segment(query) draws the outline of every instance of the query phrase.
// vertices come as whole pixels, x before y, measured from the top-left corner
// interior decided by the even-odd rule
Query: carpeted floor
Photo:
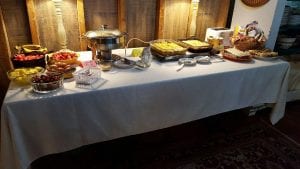
[[[300,145],[263,120],[259,117],[249,117],[240,111],[234,111],[182,125],[154,132],[119,139],[87,146],[69,152],[47,156],[35,161],[32,165],[32,169],[228,169],[300,169]]]

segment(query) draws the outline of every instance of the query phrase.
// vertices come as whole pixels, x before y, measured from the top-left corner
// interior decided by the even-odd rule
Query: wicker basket
[[[236,49],[243,51],[258,49],[260,49],[264,48],[264,43],[262,42],[258,42],[255,38],[251,37],[245,37],[247,38],[240,39],[234,42],[233,44]]]

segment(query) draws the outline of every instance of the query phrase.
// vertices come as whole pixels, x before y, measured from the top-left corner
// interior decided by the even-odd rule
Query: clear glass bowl
[[[73,74],[76,82],[78,84],[90,85],[94,83],[100,79],[101,77],[101,69],[97,68],[84,68],[80,70],[79,70]]]
[[[41,73],[45,71],[45,69],[41,67],[36,67],[32,68],[19,68],[13,69],[7,72],[7,76],[9,80],[10,80],[14,83],[20,86],[23,86],[30,85],[31,79],[31,78],[39,73]]]
[[[35,76],[31,78],[31,83],[33,91],[39,93],[47,93],[55,91],[63,87],[63,74],[61,73],[49,73],[49,72],[45,74],[40,74]]]

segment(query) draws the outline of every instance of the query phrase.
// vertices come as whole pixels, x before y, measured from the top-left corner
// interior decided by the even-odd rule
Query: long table
[[[102,77],[107,81],[97,89],[85,89],[77,88],[74,81],[65,81],[63,89],[53,93],[41,95],[33,93],[30,88],[10,88],[7,93],[1,111],[1,162],[3,169],[25,169],[29,167],[31,162],[38,158],[49,154],[62,152],[76,148],[80,146],[160,129],[185,123],[224,112],[259,104],[264,103],[275,103],[269,120],[274,124],[284,116],[287,90],[287,81],[289,69],[289,63],[278,59],[273,61],[265,61],[255,60],[249,63],[238,63],[230,61],[221,62],[204,65],[199,64],[193,67],[185,67],[180,71],[176,71],[179,67],[177,62],[161,63],[155,60],[147,70],[129,69],[117,69],[107,72],[102,72]],[[124,55],[124,50],[113,50],[115,54]],[[90,52],[81,52],[82,56],[91,56]]]

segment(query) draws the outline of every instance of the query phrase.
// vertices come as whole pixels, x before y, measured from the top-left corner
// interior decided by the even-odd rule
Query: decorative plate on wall
[[[248,6],[254,7],[258,7],[263,5],[267,3],[269,0],[241,0],[242,2]]]

